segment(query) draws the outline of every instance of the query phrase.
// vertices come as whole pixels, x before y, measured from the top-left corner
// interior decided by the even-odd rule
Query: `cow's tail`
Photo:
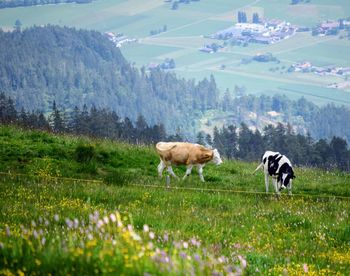
[[[255,173],[255,172],[259,170],[263,165],[262,161],[258,166],[253,173],[254,175]]]

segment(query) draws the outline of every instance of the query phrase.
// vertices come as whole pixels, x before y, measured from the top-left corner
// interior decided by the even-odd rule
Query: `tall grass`
[[[314,169],[298,168],[293,192],[301,195],[290,197],[284,194],[279,200],[273,195],[212,191],[216,189],[255,192],[264,192],[263,174],[251,175],[256,165],[228,160],[220,167],[209,165],[203,170],[207,183],[200,183],[198,176],[194,174],[186,181],[171,181],[172,190],[166,188],[164,179],[158,179],[156,169],[158,159],[152,147],[137,146],[83,138],[55,136],[39,132],[29,132],[1,126],[0,137],[0,168],[5,174],[0,174],[0,274],[130,274],[137,275],[147,273],[159,275],[192,274],[200,275],[237,273],[242,274],[299,275],[307,272],[311,275],[346,275],[350,268],[350,201],[333,196],[349,196],[349,175],[336,171],[330,172]],[[77,157],[82,147],[88,158]],[[183,168],[175,168],[177,174],[185,173]],[[199,190],[184,190],[192,187]]]

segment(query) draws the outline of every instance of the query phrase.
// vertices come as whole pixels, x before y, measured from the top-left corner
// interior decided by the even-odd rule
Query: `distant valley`
[[[212,105],[208,102],[198,105],[193,112],[184,111],[186,107],[172,103],[168,97],[175,119],[163,117],[163,110],[152,116],[145,105],[134,105],[133,110],[124,107],[138,99],[140,103],[147,100],[147,92],[143,100],[128,93],[134,89],[142,89],[129,86],[128,89],[106,88],[106,81],[98,86],[99,94],[106,94],[95,99],[91,83],[85,90],[83,101],[73,89],[57,102],[68,109],[73,107],[75,103],[106,105],[120,111],[121,116],[130,116],[134,121],[138,114],[144,114],[149,123],[159,123],[160,118],[164,118],[168,131],[174,133],[178,130],[193,138],[199,130],[212,133],[213,127],[244,122],[253,128],[263,129],[267,124],[279,122],[292,123],[295,131],[310,132],[317,138],[323,137],[330,138],[327,134],[314,130],[316,115],[305,116],[296,110],[284,110],[275,105],[266,104],[267,108],[254,105],[263,94],[271,98],[276,94],[285,95],[292,101],[297,101],[302,97],[316,106],[313,110],[323,109],[326,104],[335,104],[327,121],[332,121],[333,111],[342,105],[350,106],[350,95],[347,69],[350,68],[350,60],[347,52],[350,45],[348,26],[350,11],[350,5],[344,0],[335,1],[325,0],[321,5],[314,1],[234,1],[177,1],[167,1],[153,0],[146,3],[142,1],[95,1],[83,4],[72,3],[57,5],[30,6],[23,8],[0,9],[0,27],[6,31],[38,25],[53,24],[96,30],[106,35],[119,48],[127,63],[148,74],[158,66],[167,73],[175,73],[178,79],[186,78],[182,83],[192,83],[199,88],[207,81],[212,83],[212,87],[203,92],[214,91]],[[237,109],[229,109],[221,104],[225,98],[238,99],[242,96],[250,101],[250,105],[236,99],[235,104],[243,106],[238,116]],[[48,109],[53,98],[49,88],[46,93],[40,90],[39,94],[51,95],[37,98],[45,100],[42,104],[32,106]],[[82,71],[84,75],[77,85],[82,89],[87,82],[88,73]],[[201,93],[195,92],[185,101],[194,102]],[[27,99],[27,103],[19,100],[18,104],[27,108],[34,102]],[[342,130],[334,134],[344,137],[350,136]],[[343,124],[342,115],[337,116],[338,126]],[[27,94],[22,91],[18,99],[25,98]],[[105,101],[105,96],[112,96],[111,100]],[[38,19],[37,13],[44,15]],[[162,110],[162,103],[157,109]],[[114,92],[119,98],[113,97]]]

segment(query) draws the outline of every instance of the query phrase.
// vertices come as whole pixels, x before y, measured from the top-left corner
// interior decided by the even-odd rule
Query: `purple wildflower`
[[[202,261],[201,260],[200,256],[198,254],[194,254],[194,260],[198,262]]]
[[[163,237],[165,243],[166,242],[169,240],[169,237],[167,233],[165,233]]]
[[[72,228],[73,226],[73,222],[68,218],[66,218],[65,221],[68,228]]]
[[[179,253],[179,256],[184,259],[188,258],[187,257],[187,254],[186,253],[182,251],[182,252]]]
[[[114,224],[117,220],[117,219],[115,215],[116,214],[111,214],[110,217],[111,220]]]
[[[103,221],[101,219],[97,221],[97,227],[100,228],[104,225]]]

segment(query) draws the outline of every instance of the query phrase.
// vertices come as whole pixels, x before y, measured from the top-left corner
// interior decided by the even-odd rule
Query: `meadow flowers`
[[[200,243],[196,238],[178,241],[172,239],[168,234],[158,235],[145,224],[141,232],[137,232],[134,227],[126,218],[117,211],[101,217],[97,211],[89,215],[88,221],[76,218],[60,218],[56,213],[51,220],[45,218],[34,221],[27,227],[21,226],[22,234],[18,237],[12,237],[10,227],[5,227],[5,238],[0,244],[0,253],[2,265],[7,272],[18,273],[17,269],[30,273],[44,273],[66,274],[70,273],[89,274],[121,273],[150,274],[168,273],[173,274],[195,274],[199,275],[218,274],[226,274],[233,271],[240,273],[244,270],[247,264],[243,256],[238,256],[241,264],[233,270],[229,259],[223,256],[216,257],[214,253],[202,247]],[[58,270],[55,264],[64,260],[66,265]],[[0,274],[6,271],[0,270]],[[126,223],[125,227],[122,221]]]

